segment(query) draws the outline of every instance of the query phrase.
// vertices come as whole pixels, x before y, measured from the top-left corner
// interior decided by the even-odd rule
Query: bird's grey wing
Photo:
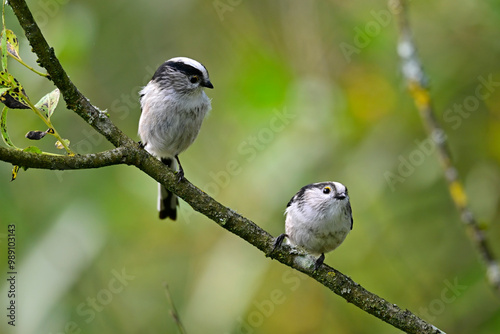
[[[349,201],[347,208],[348,208],[348,212],[350,216],[351,220],[351,231],[353,227],[353,222],[352,211],[351,206]]]

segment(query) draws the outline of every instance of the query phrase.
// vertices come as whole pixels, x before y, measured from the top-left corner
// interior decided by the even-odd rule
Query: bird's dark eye
[[[200,78],[198,76],[194,75],[192,76],[191,76],[189,80],[190,80],[190,82],[194,84],[195,83],[199,82]]]
[[[331,191],[331,187],[328,187],[328,186],[324,188],[323,191],[324,194],[329,194]]]

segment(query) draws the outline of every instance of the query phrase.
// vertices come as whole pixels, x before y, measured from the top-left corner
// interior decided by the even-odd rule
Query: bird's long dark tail
[[[169,191],[163,186],[160,184],[158,184],[158,204],[159,218],[162,219],[169,218],[176,221],[177,211],[177,207],[179,203],[177,196]],[[177,169],[176,168],[176,163],[174,159],[168,158],[162,158],[161,161],[168,166],[173,170]]]

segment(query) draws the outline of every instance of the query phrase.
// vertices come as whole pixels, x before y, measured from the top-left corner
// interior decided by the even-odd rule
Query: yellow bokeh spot
[[[467,198],[466,194],[462,185],[459,181],[453,181],[450,185],[449,187],[451,195],[455,203],[459,208],[463,208],[466,206],[467,202]]]
[[[419,107],[420,108],[429,106],[430,102],[430,95],[428,89],[427,89],[423,87],[419,84],[415,82],[410,82],[409,86],[409,90],[418,108]]]
[[[492,117],[488,123],[488,136],[489,140],[487,141],[490,153],[497,161],[498,162],[500,162],[500,120],[497,119]],[[499,106],[500,108],[500,103]]]
[[[378,120],[387,114],[394,108],[395,100],[395,94],[392,87],[382,75],[375,73],[353,73],[349,74],[350,81],[346,84],[347,89],[346,94],[350,110],[355,117],[366,122],[370,122]]]

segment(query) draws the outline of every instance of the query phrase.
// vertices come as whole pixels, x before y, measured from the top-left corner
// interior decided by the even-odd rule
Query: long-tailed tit
[[[179,166],[179,180],[183,178],[184,174],[178,155],[187,149],[195,140],[205,117],[211,109],[211,103],[203,88],[213,88],[207,69],[200,63],[192,59],[184,57],[178,57],[167,60],[159,67],[148,84],[140,92],[140,100],[142,112],[139,123],[139,134],[142,144],[146,150],[174,170],[176,169],[175,159]],[[159,184],[158,207],[160,219],[169,218],[176,220],[176,207],[178,203],[177,197]]]
[[[347,189],[343,184],[336,182],[321,182],[307,185],[301,188],[292,198],[287,205],[286,212],[285,231],[287,232],[277,237],[275,243],[275,248],[280,246],[286,236],[292,245],[299,246],[318,257],[315,263],[315,270],[319,269],[325,258],[324,254],[337,248],[344,240],[349,232],[352,230],[353,224],[352,212]]]

